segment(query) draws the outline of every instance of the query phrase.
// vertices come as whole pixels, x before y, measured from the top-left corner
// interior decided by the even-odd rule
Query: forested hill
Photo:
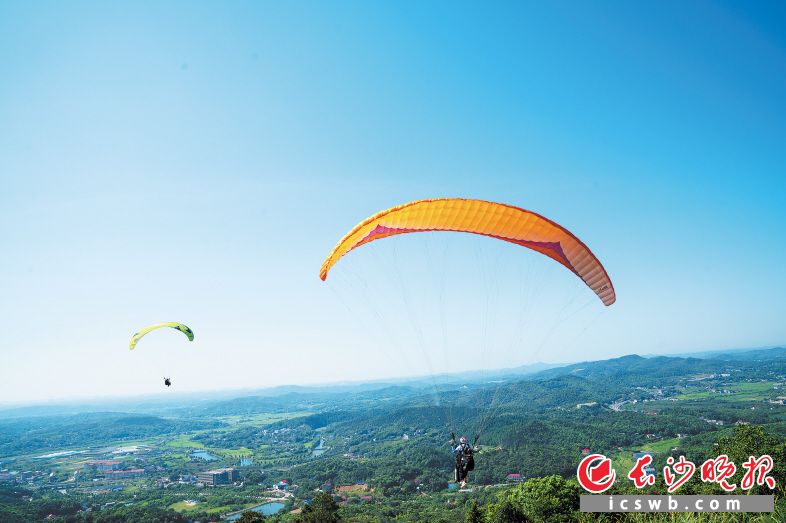
[[[701,358],[715,359],[729,361],[763,361],[777,359],[786,359],[786,347],[777,347],[773,348],[768,348],[739,351],[715,351],[708,353],[701,353],[686,355]]]
[[[786,348],[757,349],[759,350],[713,353],[708,357],[684,356],[662,356],[644,357],[634,354],[606,360],[582,362],[542,371],[534,375],[533,378],[544,380],[560,376],[573,375],[589,379],[605,379],[612,378],[656,380],[664,377],[706,372],[707,373],[718,372],[724,369],[752,368],[762,362],[771,362],[786,359]]]
[[[302,410],[375,410],[381,407],[388,411],[398,405],[429,407],[438,404],[448,407],[464,406],[473,408],[485,403],[501,404],[518,402],[526,410],[567,406],[589,401],[610,402],[619,396],[621,387],[626,388],[674,384],[701,375],[760,372],[771,375],[786,357],[786,348],[721,353],[707,358],[672,356],[643,357],[635,354],[605,360],[584,362],[557,367],[543,364],[512,369],[439,376],[438,380],[410,379],[401,382],[342,385],[334,390],[327,386],[315,388],[303,387],[277,395],[248,396],[201,404],[198,408],[182,407],[172,413],[193,416],[247,415],[259,411],[288,412]],[[535,373],[530,371],[543,366],[550,367]]]
[[[212,429],[221,426],[222,422],[207,420],[166,419],[154,416],[122,413],[86,413],[77,415],[61,416],[41,416],[0,420],[0,457],[22,452],[39,452],[47,450],[57,450],[106,442],[138,439],[161,435],[174,434],[202,429]]]

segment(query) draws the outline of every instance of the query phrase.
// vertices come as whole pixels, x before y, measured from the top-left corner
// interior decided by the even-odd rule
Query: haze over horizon
[[[352,380],[325,382],[304,383],[300,384],[292,383],[258,387],[230,387],[214,389],[197,389],[186,391],[168,390],[126,395],[95,396],[87,395],[53,398],[45,400],[21,401],[5,401],[0,398],[0,416],[5,411],[35,407],[70,405],[94,405],[143,401],[152,401],[158,403],[167,403],[183,401],[194,396],[209,395],[211,399],[242,397],[248,394],[285,389],[313,389],[368,386],[376,384],[393,386],[416,382],[430,381],[436,376],[429,374],[404,376],[392,376],[369,380]],[[703,351],[645,355],[632,353],[618,356],[609,359],[637,356],[648,358],[661,356],[672,357],[691,357],[701,354],[732,353],[742,353],[759,350],[778,349],[786,349],[786,343],[773,346],[720,349],[709,349]],[[469,373],[489,373],[489,378],[495,377],[494,373],[514,370],[521,367],[543,366],[548,369],[579,364],[585,361],[574,361],[555,364],[541,361],[514,368],[480,369],[441,374],[437,376],[456,376]],[[584,360],[588,362],[604,361],[608,360]],[[541,371],[535,370],[533,375]]]
[[[0,85],[0,352],[0,398],[10,402],[159,393],[166,374],[179,392],[347,381],[522,365],[545,359],[560,362],[603,359],[633,353],[662,354],[726,348],[776,346],[786,340],[786,243],[781,241],[786,220],[786,150],[781,143],[786,131],[786,16],[777,4],[736,5],[723,3],[600,6],[504,3],[483,13],[471,4],[359,5],[223,4],[109,5],[87,2],[35,4],[11,1],[0,5],[0,57],[5,65]],[[579,236],[605,265],[617,289],[618,303],[605,310],[575,277],[552,261],[502,242],[452,235],[391,238],[349,254],[323,284],[316,275],[326,253],[355,223],[381,209],[416,199],[445,196],[473,197],[523,206],[555,220]],[[197,335],[191,344],[177,332],[155,332],[129,353],[127,340],[141,327],[162,321],[181,321]]]

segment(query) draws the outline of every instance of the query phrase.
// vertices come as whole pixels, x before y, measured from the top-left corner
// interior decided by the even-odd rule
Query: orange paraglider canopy
[[[606,306],[613,304],[616,298],[612,283],[603,266],[586,245],[568,230],[556,223],[534,212],[510,205],[480,200],[453,198],[441,198],[415,201],[384,210],[361,222],[340,240],[325,260],[320,271],[320,278],[325,281],[329,271],[342,256],[361,245],[383,238],[399,234],[418,232],[439,231],[465,232],[487,236],[529,248],[550,257],[569,269],[582,279],[597,295]]]

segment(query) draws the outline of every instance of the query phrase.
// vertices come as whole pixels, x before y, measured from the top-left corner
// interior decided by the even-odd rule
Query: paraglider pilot
[[[450,445],[455,456],[455,481],[459,483],[462,488],[467,484],[467,474],[474,469],[474,453],[479,451],[480,447],[476,445],[479,438],[479,434],[475,436],[474,442],[471,446],[467,441],[466,437],[462,436],[456,445],[455,433],[451,433]]]
[[[164,384],[168,387],[172,386],[171,385],[171,381],[170,378],[166,377],[164,379]]]

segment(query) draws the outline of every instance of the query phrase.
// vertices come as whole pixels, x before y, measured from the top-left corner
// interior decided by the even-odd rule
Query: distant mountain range
[[[0,408],[0,420],[32,416],[64,416],[82,413],[111,411],[132,413],[162,414],[186,408],[192,411],[206,412],[231,402],[239,407],[244,404],[258,408],[261,402],[271,406],[278,403],[291,408],[301,400],[313,401],[315,395],[325,399],[352,396],[362,397],[372,393],[376,396],[403,397],[423,393],[423,389],[438,387],[442,390],[469,386],[476,388],[495,381],[511,382],[521,379],[547,380],[564,376],[573,376],[591,379],[610,379],[628,374],[643,375],[654,372],[661,377],[687,373],[712,372],[718,361],[737,362],[750,362],[786,359],[786,347],[712,351],[679,355],[645,357],[633,354],[611,359],[567,364],[536,363],[513,368],[455,373],[364,382],[348,382],[308,386],[290,385],[261,389],[229,390],[178,394],[177,396],[145,396],[122,399],[67,402]]]
[[[786,358],[786,347],[770,347],[768,348],[742,349],[728,350],[716,350],[696,353],[682,354],[679,356],[684,356],[705,359],[722,359],[727,361],[742,360],[746,361],[757,360],[766,360]]]

